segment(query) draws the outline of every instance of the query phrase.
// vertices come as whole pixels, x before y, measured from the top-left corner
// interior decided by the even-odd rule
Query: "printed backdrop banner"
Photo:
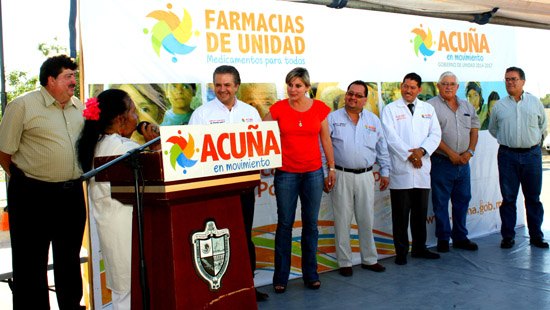
[[[311,77],[310,97],[323,101],[333,110],[343,107],[343,96],[350,82],[359,79],[367,82],[369,92],[366,108],[378,115],[385,105],[401,97],[400,83],[405,73],[416,72],[424,79],[419,99],[426,100],[438,95],[436,83],[442,72],[451,70],[460,78],[458,96],[468,100],[476,109],[482,125],[475,155],[471,161],[472,193],[467,222],[470,238],[498,231],[500,227],[499,209],[501,202],[496,161],[497,143],[485,129],[493,103],[506,95],[503,79],[505,69],[516,64],[514,27],[482,25],[459,21],[349,9],[334,10],[324,6],[268,0],[240,1],[188,0],[170,1],[148,0],[81,0],[81,19],[86,93],[91,97],[108,88],[126,89],[136,104],[139,118],[160,125],[185,125],[195,108],[215,97],[212,79],[213,70],[220,65],[233,65],[239,70],[242,82],[236,97],[256,107],[263,118],[273,103],[286,97],[284,80],[288,71],[297,66],[306,67]],[[256,285],[270,284],[273,273],[274,237],[277,221],[273,182],[274,170],[263,170],[261,183],[257,190],[253,237],[256,246],[257,264]],[[389,192],[376,190],[374,232],[380,258],[394,255]],[[335,257],[332,204],[325,194],[319,214],[319,271],[327,271],[338,267]],[[301,277],[300,245],[301,221],[298,210],[293,237],[293,255],[291,277]],[[435,220],[430,206],[427,222],[429,244],[435,244]],[[360,263],[356,223],[351,228],[354,264]],[[523,197],[518,198],[518,225],[524,225]],[[375,171],[376,189],[381,176]],[[103,283],[95,273],[94,284]],[[142,137],[134,133],[133,140],[142,141]],[[97,304],[108,305],[108,297]],[[96,242],[93,253],[100,251]]]

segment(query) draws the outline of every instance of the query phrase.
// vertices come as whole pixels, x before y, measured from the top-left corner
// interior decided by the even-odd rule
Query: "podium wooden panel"
[[[260,182],[260,175],[258,171],[172,182],[164,182],[161,157],[159,152],[141,154],[142,170],[145,181],[143,205],[144,217],[144,246],[151,300],[151,309],[159,310],[182,309],[257,309],[254,286],[248,253],[239,195],[254,188]],[[193,262],[193,248],[191,236],[194,232],[204,231],[207,220],[214,220],[218,229],[228,228],[229,232],[230,256],[226,272],[221,281],[221,287],[216,291],[211,290],[209,284],[198,275]],[[122,161],[95,176],[97,181],[110,181],[112,188],[112,197],[128,204],[135,204],[133,173]],[[142,310],[142,296],[139,278],[139,252],[137,235],[136,208],[134,210],[132,264],[132,310]],[[102,157],[94,159],[96,168],[116,157]]]

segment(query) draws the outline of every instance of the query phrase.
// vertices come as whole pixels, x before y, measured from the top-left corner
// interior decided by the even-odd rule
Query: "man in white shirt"
[[[395,264],[402,265],[408,263],[406,258],[409,248],[408,231],[409,213],[410,215],[412,242],[412,257],[435,259],[440,258],[438,254],[430,252],[425,246],[426,238],[426,225],[427,209],[430,185],[430,156],[439,146],[441,138],[440,126],[433,106],[416,98],[421,91],[421,77],[415,73],[410,73],[405,76],[401,85],[402,98],[391,103],[384,108],[382,114],[382,125],[385,133],[391,160],[390,185],[390,191],[392,211],[393,236],[396,253]]]
[[[259,114],[255,108],[237,99],[235,95],[237,92],[241,83],[239,72],[232,66],[223,65],[215,69],[213,76],[215,92],[216,98],[197,108],[193,113],[188,125],[225,124],[230,123],[253,122],[262,122]],[[253,191],[241,195],[241,203],[250,260],[253,275],[255,271],[256,259],[255,249],[251,233],[253,224],[255,195]],[[269,295],[256,290],[256,297],[257,301],[265,301]]]

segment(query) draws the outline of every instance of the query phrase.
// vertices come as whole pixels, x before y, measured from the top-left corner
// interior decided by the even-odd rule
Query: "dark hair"
[[[232,74],[233,76],[234,83],[236,86],[241,84],[241,81],[240,76],[238,71],[235,67],[227,65],[223,65],[216,68],[213,74],[213,80],[215,84],[215,78],[216,74]]]
[[[499,100],[500,98],[499,94],[495,91],[492,91],[489,96],[488,99],[489,104],[490,102],[495,100]]]
[[[365,91],[365,98],[368,94],[368,88],[366,82],[365,82],[361,80],[356,80],[349,84],[349,85],[347,89],[348,92],[352,85],[359,85],[364,87]]]
[[[295,67],[297,68],[292,69],[287,75],[285,79],[285,83],[288,84],[295,78],[300,78],[306,87],[310,87],[311,85],[310,77],[308,72],[307,69],[300,67]]]
[[[65,55],[58,55],[49,58],[41,65],[39,79],[40,77],[40,83],[42,86],[46,86],[48,82],[48,77],[52,76],[52,77],[56,78],[64,69],[76,70],[77,66],[76,62],[73,61],[69,56]]]
[[[83,171],[87,172],[91,170],[94,156],[95,148],[98,142],[105,135],[105,131],[111,127],[114,119],[119,115],[126,113],[129,108],[130,97],[125,91],[117,89],[109,89],[102,92],[97,96],[100,112],[98,120],[86,120],[81,134],[76,144],[77,156]]]
[[[479,103],[479,107],[477,111],[476,112],[482,111],[481,110],[484,103],[484,100],[482,96],[482,90],[480,86],[477,82],[476,82],[471,81],[466,84],[465,96],[467,97],[470,90],[474,90],[478,93],[480,98]]]
[[[422,82],[421,77],[417,74],[413,72],[412,73],[408,73],[403,79],[403,84],[407,78],[408,79],[418,82],[417,83],[419,88],[420,86],[421,88]]]
[[[510,67],[506,69],[506,73],[513,72],[517,72],[519,75],[521,80],[525,80],[525,75],[524,71],[520,68],[516,67]]]

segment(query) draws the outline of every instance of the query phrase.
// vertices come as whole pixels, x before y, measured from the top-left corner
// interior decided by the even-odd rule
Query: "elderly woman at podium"
[[[317,253],[318,231],[317,222],[324,182],[319,138],[326,155],[329,168],[328,180],[330,190],[334,185],[335,179],[333,150],[328,127],[327,115],[331,112],[330,108],[321,101],[311,99],[306,96],[311,85],[308,71],[303,68],[296,68],[287,73],[286,80],[288,99],[282,100],[271,106],[269,113],[264,117],[264,121],[277,120],[280,129],[282,149],[282,167],[277,169],[274,179],[278,220],[275,241],[275,270],[273,278],[274,289],[278,293],[283,293],[286,289],[291,266],[292,240],[292,233],[298,198],[300,196],[301,208],[302,232],[301,238],[302,262],[302,272],[304,284],[311,289],[318,289],[321,284],[317,270]]]
[[[107,287],[112,290],[112,301],[114,309],[130,309],[131,305],[130,293],[131,289],[131,264],[132,206],[123,204],[117,200],[111,198],[110,182],[96,182],[93,177],[89,184],[89,191],[90,203],[97,226],[100,243],[105,267]],[[96,98],[91,98],[86,101],[86,108],[83,114],[86,119],[83,130],[77,144],[77,155],[84,173],[89,171],[93,168],[93,158],[99,156],[112,156],[121,155],[132,149],[140,146],[129,138],[136,129],[138,122],[135,104],[125,91],[117,89],[108,89],[99,94]],[[158,127],[151,125],[143,124],[141,129],[146,141],[152,140],[158,136]],[[160,144],[156,144],[154,148],[160,148]]]

